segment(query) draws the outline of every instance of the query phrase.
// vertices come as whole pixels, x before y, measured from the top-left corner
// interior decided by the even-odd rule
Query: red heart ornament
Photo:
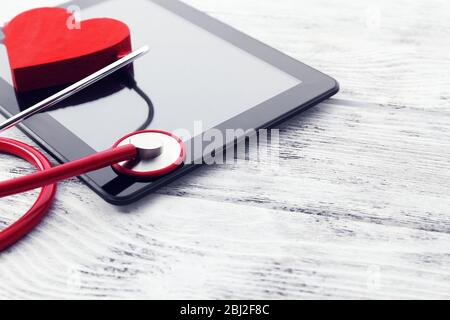
[[[21,13],[8,23],[4,29],[5,39],[14,85],[17,91],[28,91],[76,82],[93,73],[131,52],[131,42],[130,31],[127,25],[117,20],[106,18],[99,18],[81,21],[78,28],[69,28],[68,21],[72,21],[72,14],[61,8],[40,8]]]

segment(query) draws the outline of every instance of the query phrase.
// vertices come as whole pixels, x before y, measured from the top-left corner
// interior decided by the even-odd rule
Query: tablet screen
[[[109,17],[119,19],[130,26],[134,49],[147,44],[151,51],[134,63],[134,78],[136,85],[131,84],[118,86],[107,81],[100,84],[103,88],[96,87],[97,96],[90,96],[84,91],[61,107],[48,112],[51,116],[97,151],[110,147],[119,138],[131,132],[144,128],[171,131],[185,129],[191,132],[200,124],[204,131],[216,126],[301,83],[301,81],[188,21],[174,13],[150,1],[144,0],[135,0],[131,3],[123,0],[112,0],[94,4],[81,10],[81,16],[83,20],[96,17]],[[10,81],[10,76],[3,67],[0,75]],[[128,83],[124,78],[122,84]]]

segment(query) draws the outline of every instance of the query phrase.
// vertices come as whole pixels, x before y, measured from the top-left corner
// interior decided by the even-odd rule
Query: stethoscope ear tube
[[[26,213],[18,220],[7,228],[0,232],[0,251],[2,251],[15,243],[28,233],[39,223],[49,210],[53,202],[56,191],[56,184],[49,184],[43,188],[37,200],[27,213]],[[42,171],[50,169],[52,166],[48,159],[41,153],[32,147],[18,141],[4,138],[0,138],[0,152],[15,155],[35,165],[38,170]]]
[[[122,147],[114,148],[101,152],[97,153],[79,160],[74,161],[25,176],[2,182],[0,182],[0,198],[28,191],[64,180],[69,178],[74,177],[109,166],[123,161],[135,159],[138,154],[136,147],[133,145],[129,144]]]

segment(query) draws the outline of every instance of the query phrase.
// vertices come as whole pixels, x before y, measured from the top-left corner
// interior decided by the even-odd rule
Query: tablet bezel
[[[326,99],[338,92],[339,88],[338,83],[332,78],[292,58],[189,6],[177,0],[147,0],[155,3],[253,55],[302,81],[302,83],[224,122],[215,128],[223,132],[227,129],[255,129],[268,128],[282,121],[297,113]],[[107,202],[117,205],[127,205],[164,186],[195,168],[197,165],[186,165],[166,176],[150,182],[139,182],[127,177],[119,177],[110,167],[84,175],[80,177],[87,185]],[[67,162],[97,152],[50,116],[44,113],[25,121],[20,127],[25,132],[45,149],[61,162]],[[9,116],[17,111],[18,106],[13,100],[6,97],[2,102],[3,108],[2,113]],[[81,8],[85,8],[95,4],[110,0],[81,0],[67,2],[61,6],[77,5]],[[234,143],[226,140],[222,148]],[[186,143],[188,147],[194,144],[192,140]]]

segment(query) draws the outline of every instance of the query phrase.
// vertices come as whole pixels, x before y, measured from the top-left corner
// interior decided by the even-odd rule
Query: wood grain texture
[[[74,179],[60,184],[57,200],[48,218],[23,241],[0,256],[0,298],[258,298],[271,299],[322,298],[369,299],[392,298],[450,298],[450,207],[449,188],[450,168],[449,56],[450,6],[446,1],[370,1],[218,0],[188,0],[190,4],[337,78],[343,87],[339,96],[281,125],[280,143],[269,146],[275,158],[262,156],[259,160],[202,168],[134,205],[118,209],[103,202],[79,181]],[[0,226],[5,225],[27,208],[36,196],[34,192],[0,200]],[[6,156],[0,156],[0,179],[30,172],[33,168]],[[5,135],[29,142],[17,129]]]

